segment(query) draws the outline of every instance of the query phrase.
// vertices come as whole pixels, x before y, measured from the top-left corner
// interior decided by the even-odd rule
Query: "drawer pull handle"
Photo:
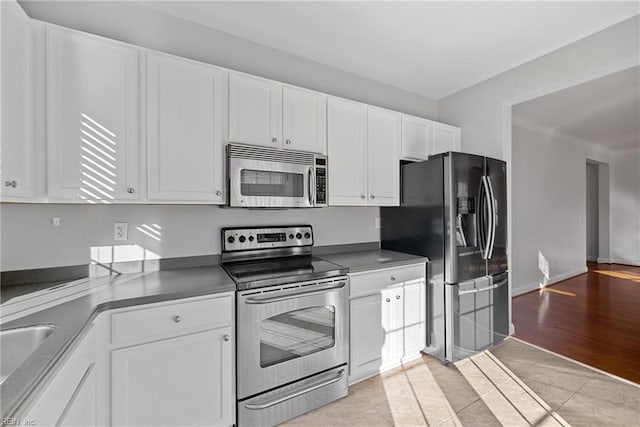
[[[227,342],[230,341],[231,338],[230,335],[226,334],[228,335],[224,335],[223,338],[223,340]]]
[[[396,279],[396,277],[394,276],[392,276],[390,277],[391,281],[395,281]]]
[[[182,318],[180,317],[182,316],[176,315],[173,319],[175,323],[177,323],[181,322]]]
[[[399,300],[400,299],[400,295],[396,295],[396,299]]]
[[[386,298],[386,302],[390,302],[390,298]]]

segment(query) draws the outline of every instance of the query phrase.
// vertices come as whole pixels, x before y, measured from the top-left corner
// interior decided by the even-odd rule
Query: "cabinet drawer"
[[[424,278],[426,273],[425,263],[418,264],[364,272],[360,273],[350,274],[350,297],[352,298],[360,296],[369,295],[390,286],[412,280]]]
[[[218,298],[194,300],[152,306],[144,308],[140,307],[117,313],[111,314],[111,342],[113,343],[145,340],[157,337],[163,337],[176,335],[208,329],[232,324],[233,316],[233,300],[230,295]]]

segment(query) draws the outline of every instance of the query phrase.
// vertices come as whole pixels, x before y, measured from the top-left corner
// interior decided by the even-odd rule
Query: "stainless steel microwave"
[[[299,151],[281,150],[244,144],[230,143],[227,147],[227,161],[229,206],[234,207],[259,208],[292,208],[327,207],[327,156]]]

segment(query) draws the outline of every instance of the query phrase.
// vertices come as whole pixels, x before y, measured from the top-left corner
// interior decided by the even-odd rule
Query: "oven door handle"
[[[346,284],[345,282],[341,282],[336,284],[318,289],[306,290],[299,291],[286,294],[287,295],[260,297],[249,297],[243,300],[247,304],[265,304],[277,302],[286,300],[302,296],[306,296],[324,293],[328,291],[333,290],[344,288]]]
[[[310,392],[334,383],[339,381],[345,376],[345,370],[342,369],[327,379],[322,379],[315,383],[307,387],[300,389],[288,394],[260,403],[251,404],[249,403],[244,404],[244,407],[249,410],[262,410]]]

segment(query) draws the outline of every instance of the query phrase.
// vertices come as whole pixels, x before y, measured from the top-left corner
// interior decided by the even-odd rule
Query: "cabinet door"
[[[56,425],[67,426],[77,426],[86,427],[98,425],[96,415],[96,387],[95,364],[91,364],[86,372],[68,404],[62,414],[59,421]]]
[[[105,202],[138,198],[139,143],[138,126],[138,51],[134,47],[73,31],[50,27],[47,36],[47,105],[48,193],[51,198],[78,198],[94,203],[98,200]]]
[[[277,148],[282,146],[281,130],[282,122],[282,85],[276,82],[256,77],[231,72],[229,78],[229,113],[230,133],[229,137],[231,142],[261,145]]]
[[[334,206],[343,205],[364,205],[368,203],[367,197],[366,136],[366,105],[336,98],[328,98],[327,103],[328,115],[327,119],[328,127],[328,155],[329,159],[328,174],[329,178],[328,182],[329,204]]]
[[[402,287],[385,288],[382,292],[382,323],[385,334],[384,344],[382,348],[382,366],[395,365],[400,362],[404,354],[404,347],[403,343],[404,337],[404,326],[403,291]]]
[[[326,153],[326,96],[323,94],[295,87],[285,86],[283,90],[283,136],[285,149],[322,153]]]
[[[231,337],[231,327],[217,329],[112,351],[112,424],[119,425],[229,425],[234,423],[235,399],[233,391],[233,342],[226,337]]]
[[[431,155],[451,151],[460,151],[460,128],[441,123],[433,122],[433,135],[429,155]]]
[[[405,282],[404,287],[404,356],[409,357],[417,355],[424,349],[426,340],[426,291],[425,278]]]
[[[402,115],[402,147],[401,152],[402,158],[412,160],[427,160],[433,131],[432,126],[432,122],[422,118],[406,115]]]
[[[350,375],[352,379],[360,379],[370,375],[377,374],[382,363],[382,350],[385,339],[385,333],[382,322],[382,306],[381,293],[354,299],[350,303]]]
[[[2,88],[1,105],[1,137],[2,145],[0,169],[1,180],[0,185],[0,194],[4,200],[15,198],[22,199],[34,197],[34,160],[35,152],[32,113],[33,103],[32,56],[32,27],[28,18],[17,2],[2,1],[0,5],[2,9],[0,30],[1,34],[1,84]]]
[[[399,179],[399,156],[401,140],[400,113],[368,106],[367,118],[368,152],[368,178],[369,204],[377,206],[399,206],[399,194],[400,190]]]
[[[226,97],[226,72],[216,67],[164,55],[149,53],[147,57],[147,95],[148,127],[147,140],[149,200],[198,201],[217,203],[224,203],[224,148]]]

